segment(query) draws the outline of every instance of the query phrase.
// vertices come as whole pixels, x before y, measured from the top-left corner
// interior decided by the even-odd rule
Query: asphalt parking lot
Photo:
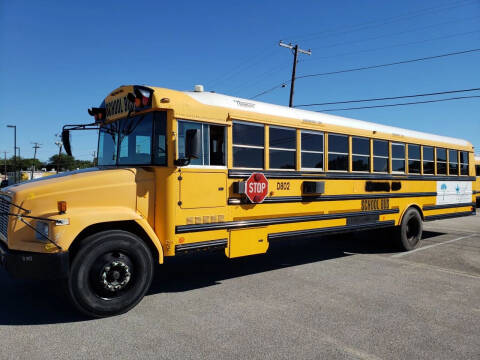
[[[150,292],[136,308],[124,315],[108,319],[90,320],[78,315],[69,305],[58,283],[45,283],[10,280],[2,270],[0,277],[0,358],[50,358],[151,358],[182,359],[193,358],[304,359],[317,358],[340,359],[469,359],[480,358],[480,212],[477,216],[426,223],[422,247],[407,253],[397,253],[382,233],[373,232],[274,244],[268,254],[231,260],[215,254],[173,259],[159,268]]]

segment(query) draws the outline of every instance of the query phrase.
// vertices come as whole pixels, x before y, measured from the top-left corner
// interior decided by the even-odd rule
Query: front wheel
[[[422,236],[423,228],[423,224],[422,219],[417,209],[413,208],[409,208],[404,215],[401,224],[397,230],[397,243],[401,250],[409,251],[415,249],[419,244]]]
[[[150,251],[146,244],[136,235],[122,230],[108,230],[90,236],[82,240],[78,251],[73,259],[67,286],[69,295],[76,308],[88,316],[97,318],[111,316],[126,312],[140,302],[149,288],[152,280],[154,268],[153,259]]]

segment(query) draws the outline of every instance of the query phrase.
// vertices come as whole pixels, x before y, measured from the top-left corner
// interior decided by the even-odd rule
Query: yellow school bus
[[[163,264],[165,257],[213,249],[224,251],[226,256],[232,258],[267,252],[270,243],[282,238],[293,242],[300,237],[379,228],[392,228],[396,243],[401,250],[415,249],[421,239],[423,221],[473,215],[475,208],[472,186],[475,179],[473,147],[468,141],[238,98],[204,91],[200,85],[192,92],[145,86],[121,86],[106,97],[100,106],[89,109],[93,122],[83,125],[67,125],[62,132],[65,149],[71,151],[70,136],[75,130],[98,130],[98,167],[49,177],[5,188],[0,195],[0,247],[2,266],[16,278],[66,279],[69,296],[76,307],[89,316],[104,317],[128,311],[140,301],[150,286],[155,264]]]

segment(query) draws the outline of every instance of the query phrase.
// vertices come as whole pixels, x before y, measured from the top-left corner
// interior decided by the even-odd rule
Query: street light
[[[16,141],[16,126],[14,125],[7,125],[7,128],[13,128],[14,130],[14,183],[18,182],[17,181],[16,161],[16,148],[17,150]]]

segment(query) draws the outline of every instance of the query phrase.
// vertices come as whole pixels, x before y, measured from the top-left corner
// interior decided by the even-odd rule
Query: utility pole
[[[14,183],[18,182],[17,181],[16,161],[16,148],[17,150],[16,141],[16,125],[7,125],[8,128],[13,128],[14,130],[14,166]]]
[[[4,155],[4,180],[7,180],[7,151],[3,151]]]
[[[57,160],[57,174],[59,173],[60,163],[60,159],[63,143],[60,141],[55,142],[55,143],[58,147],[59,145],[59,152]]]
[[[93,157],[93,165],[95,168],[95,163],[96,155],[97,157],[96,151],[92,151],[92,154],[91,154]]]
[[[292,74],[290,92],[289,107],[293,107],[294,86],[295,84],[296,69],[298,54],[299,52],[304,54],[311,55],[311,50],[305,50],[298,48],[298,44],[292,45],[291,43],[287,44],[280,41],[279,44],[280,46],[293,50],[294,59],[293,63]]]
[[[31,174],[31,180],[33,180],[34,173],[35,169],[35,163],[36,159],[37,149],[39,149],[41,144],[37,143],[38,142],[33,142],[34,146],[33,145],[34,150],[34,154],[32,167]]]

